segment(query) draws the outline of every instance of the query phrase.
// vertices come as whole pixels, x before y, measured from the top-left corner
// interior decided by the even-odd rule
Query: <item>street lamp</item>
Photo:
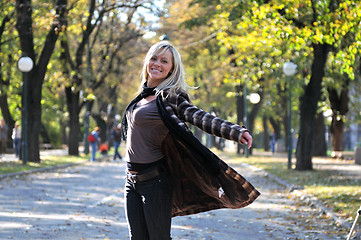
[[[115,120],[117,121],[118,124],[121,120],[121,116],[118,114],[116,114],[115,116]]]
[[[251,93],[249,97],[250,101],[252,104],[256,104],[260,102],[260,95],[257,93]]]
[[[27,134],[28,112],[28,72],[30,72],[33,68],[33,61],[30,57],[24,56],[26,57],[21,57],[18,62],[18,66],[19,70],[23,73],[23,100],[22,121],[22,161],[24,165],[26,165],[28,160],[28,143]]]
[[[291,123],[292,123],[291,118],[292,120],[292,100],[291,81],[291,77],[296,74],[297,70],[297,65],[292,62],[286,62],[283,66],[283,70],[284,74],[288,77],[289,87],[288,86],[289,94],[289,101],[288,120],[288,169],[291,169],[292,167],[292,149],[293,151],[292,142]]]
[[[171,39],[165,34],[164,34],[158,38],[162,41],[168,41]]]

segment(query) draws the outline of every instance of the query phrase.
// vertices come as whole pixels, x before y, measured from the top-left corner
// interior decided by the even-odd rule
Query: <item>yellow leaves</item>
[[[176,21],[176,23],[182,23],[193,18],[195,18],[201,15],[203,15],[202,9],[199,5],[198,3],[189,6],[191,0],[186,0],[179,2],[177,1],[173,3],[172,4],[169,10],[169,15],[172,15],[171,19],[172,21]]]
[[[213,26],[216,30],[221,30],[225,31],[230,27],[232,26],[232,23],[228,21],[229,13],[227,12],[223,12],[218,15],[212,20]]]
[[[231,98],[236,96],[236,93],[234,92],[227,92],[226,95],[227,98]]]
[[[237,29],[248,29],[249,25],[246,21],[240,21],[238,25],[237,24]]]
[[[270,12],[271,8],[269,5],[265,5],[259,6],[257,4],[257,8],[256,6],[252,8],[252,12],[254,17],[259,19],[263,19],[266,18],[267,14]]]
[[[74,24],[68,25],[67,29],[69,33],[69,35],[73,34],[75,35],[79,35],[82,31],[82,23],[78,23]]]
[[[361,11],[357,11],[355,15],[358,17],[361,17]]]
[[[313,42],[320,43],[324,42],[323,41],[323,35],[319,28],[316,28],[315,31],[315,33],[312,37]]]
[[[284,8],[286,6],[283,4],[277,4],[279,5],[275,5],[274,7],[276,10],[280,10]]]
[[[298,46],[300,46],[300,47],[305,45],[306,43],[304,38],[298,36],[297,35],[294,39],[295,44]]]
[[[96,96],[91,92],[90,94],[89,92],[86,98],[88,100],[95,100],[96,98]]]
[[[346,2],[342,2],[344,3],[340,3],[340,7],[344,8],[343,9],[343,10],[348,11],[348,7]]]

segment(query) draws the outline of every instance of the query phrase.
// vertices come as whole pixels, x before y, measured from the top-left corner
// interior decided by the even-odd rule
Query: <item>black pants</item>
[[[150,180],[142,182],[137,182],[135,183],[130,180],[127,180],[125,186],[125,203],[126,215],[129,227],[130,239],[135,240],[167,240],[171,239],[170,234],[171,229],[172,205],[173,201],[172,194],[172,182],[170,177],[166,171],[160,173],[160,175]]]

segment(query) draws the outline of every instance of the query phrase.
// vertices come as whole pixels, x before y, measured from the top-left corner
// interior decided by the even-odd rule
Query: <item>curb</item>
[[[299,194],[293,194],[296,196],[301,196],[301,201],[303,201],[321,210],[327,216],[334,221],[336,225],[343,228],[350,229],[351,227],[351,223],[345,222],[347,221],[343,219],[339,216],[333,211],[329,208],[325,206],[322,202],[312,195],[311,194],[307,194],[301,191],[304,189],[302,186],[296,186],[282,179],[277,176],[267,172],[267,171],[245,163],[241,164],[249,168],[253,171],[260,172],[264,174],[264,176],[269,178],[287,189],[289,189],[289,193],[291,193],[297,190]]]
[[[28,175],[33,173],[48,172],[59,169],[62,169],[79,165],[81,165],[81,163],[70,163],[68,164],[58,165],[50,167],[39,168],[23,171],[0,175],[0,180],[7,178],[16,178],[22,176]]]

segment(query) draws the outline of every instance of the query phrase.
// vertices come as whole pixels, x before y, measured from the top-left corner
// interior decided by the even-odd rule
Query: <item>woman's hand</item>
[[[248,149],[250,149],[250,148],[252,145],[253,139],[249,132],[247,131],[245,131],[242,135],[241,137],[241,141],[240,141],[242,144],[246,144]]]

